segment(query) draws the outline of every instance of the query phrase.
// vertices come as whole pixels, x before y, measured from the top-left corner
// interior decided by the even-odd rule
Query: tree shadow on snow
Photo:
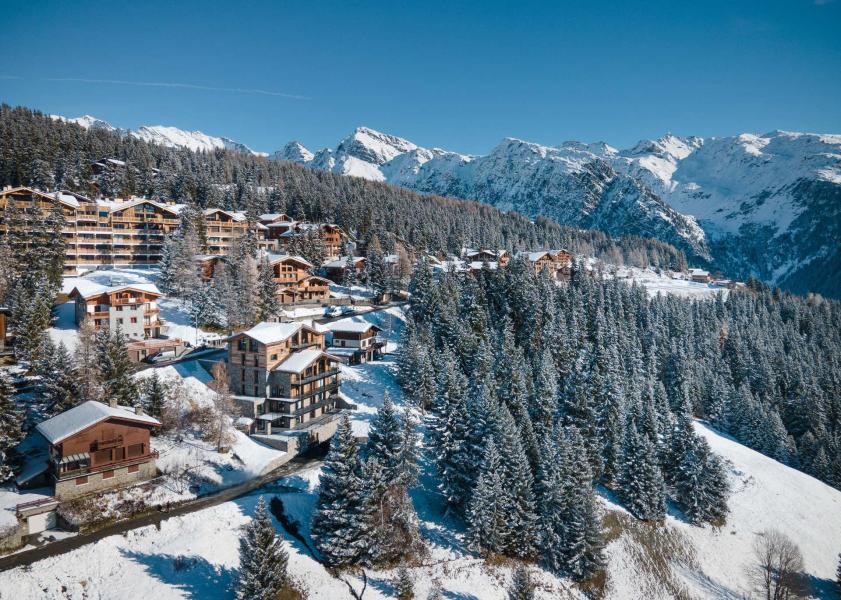
[[[237,570],[211,564],[206,559],[196,556],[146,554],[121,550],[122,555],[145,567],[148,574],[184,593],[186,597],[204,600],[213,599],[229,599],[235,582]]]

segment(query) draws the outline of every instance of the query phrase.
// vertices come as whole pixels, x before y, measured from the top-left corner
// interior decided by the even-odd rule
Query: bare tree
[[[804,566],[803,558],[800,549],[792,540],[777,530],[767,530],[760,533],[754,544],[754,557],[757,563],[750,568],[750,574],[758,593],[766,600],[788,600],[802,597],[809,592],[802,574]]]
[[[210,386],[214,393],[214,414],[209,424],[210,428],[209,434],[216,444],[217,451],[221,451],[235,440],[232,431],[232,422],[239,414],[238,408],[229,389],[227,371],[224,361],[219,361],[213,366],[212,373],[214,380]]]

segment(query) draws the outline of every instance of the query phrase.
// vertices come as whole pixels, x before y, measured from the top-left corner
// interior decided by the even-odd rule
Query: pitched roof
[[[112,418],[117,418],[141,423],[152,426],[160,426],[161,422],[149,415],[137,415],[133,409],[122,406],[112,407],[100,402],[91,400],[83,403],[37,425],[36,429],[52,444],[56,444],[71,436],[100,422]]]
[[[274,264],[278,262],[284,262],[288,260],[296,261],[305,265],[309,268],[314,268],[314,265],[301,256],[297,255],[282,254],[278,255],[278,254],[267,253],[267,258],[270,264]]]
[[[343,256],[336,259],[325,262],[322,266],[325,268],[346,268],[347,264],[348,256]],[[353,264],[355,265],[360,262],[365,262],[365,257],[358,256],[356,257],[352,257]]]
[[[300,373],[317,360],[323,356],[325,356],[332,361],[339,361],[338,357],[333,356],[319,349],[308,349],[291,354],[287,359],[275,366],[272,370],[276,371],[294,373]]]
[[[363,321],[356,321],[346,320],[344,321],[339,321],[326,324],[330,331],[338,332],[359,333],[363,333],[373,328],[378,331],[382,331],[381,328],[371,323]]]
[[[111,212],[120,212],[129,208],[143,204],[149,204],[155,206],[155,207],[178,216],[179,211],[170,206],[158,202],[153,200],[141,198],[137,198],[128,202],[120,203],[116,203],[110,206]]]
[[[105,286],[94,282],[86,281],[82,285],[81,281],[70,292],[69,296],[79,295],[85,299],[91,298],[103,294],[109,294],[124,290],[134,290],[159,296],[163,295],[155,284],[147,283],[126,284],[114,286]]]
[[[299,322],[277,323],[263,322],[254,326],[250,329],[239,333],[232,337],[239,335],[245,335],[263,344],[270,344],[284,341],[299,331],[304,328],[317,333],[317,330],[309,326]]]

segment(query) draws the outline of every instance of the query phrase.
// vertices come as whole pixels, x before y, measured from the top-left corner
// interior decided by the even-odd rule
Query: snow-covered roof
[[[348,259],[347,255],[336,259],[325,262],[322,266],[325,268],[346,268]],[[352,257],[352,260],[355,265],[360,262],[364,262],[366,258],[362,257]]]
[[[236,221],[245,221],[246,217],[244,213],[240,211],[229,211],[219,208],[208,208],[203,211],[203,215],[207,216],[211,215],[217,212],[219,212],[227,215]]]
[[[706,277],[710,275],[711,274],[707,271],[702,269],[697,268],[693,268],[689,270],[690,275],[694,277],[697,276],[702,277]]]
[[[306,349],[292,354],[285,360],[273,368],[273,371],[287,372],[292,373],[300,373],[314,362],[323,356],[333,361],[339,361],[338,357],[333,356],[319,349]]]
[[[105,286],[92,281],[81,279],[70,293],[72,297],[76,291],[82,298],[86,299],[103,294],[109,294],[124,290],[134,290],[161,296],[162,294],[156,285],[151,283],[143,283],[125,284],[114,286]]]
[[[284,262],[288,260],[293,260],[305,264],[309,268],[314,268],[314,265],[299,255],[279,254],[267,253],[267,258],[270,264],[273,264],[279,262]]]
[[[134,409],[122,406],[112,407],[100,402],[91,400],[81,404],[37,425],[36,430],[40,433],[52,444],[56,444],[71,436],[100,422],[112,418],[117,418],[142,423],[153,426],[161,426],[160,422],[152,416],[144,414],[140,415],[136,414]]]
[[[524,251],[517,254],[521,257],[526,257],[530,262],[535,262],[544,256],[548,255],[550,253],[547,251]]]
[[[480,270],[486,266],[491,270],[496,270],[499,264],[495,261],[486,262],[484,261],[473,261],[469,263],[470,270]]]
[[[112,212],[120,212],[129,208],[143,204],[150,204],[160,209],[176,215],[178,214],[178,210],[174,209],[172,206],[163,204],[153,200],[142,198],[137,198],[126,202],[108,202],[98,201],[98,204],[108,207]]]
[[[355,321],[347,320],[345,321],[340,321],[329,323],[327,324],[328,330],[336,332],[359,333],[367,332],[372,328],[382,332],[381,328],[369,322],[361,321]]]
[[[258,216],[261,221],[274,221],[282,217],[286,217],[289,218],[286,213],[265,213]],[[291,222],[290,220],[286,222]]]
[[[268,228],[290,228],[294,227],[297,223],[296,221],[282,221],[278,222],[272,222],[265,226]]]
[[[256,325],[250,329],[242,332],[238,335],[245,335],[263,344],[270,344],[284,341],[305,327],[315,332],[313,328],[299,322],[279,323],[263,322]]]

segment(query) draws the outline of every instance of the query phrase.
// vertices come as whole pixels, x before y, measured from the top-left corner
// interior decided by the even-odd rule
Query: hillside
[[[689,256],[742,278],[753,276],[797,292],[817,291],[836,296],[841,295],[841,282],[826,275],[839,272],[841,223],[841,136],[775,131],[763,135],[745,134],[719,138],[679,137],[669,134],[659,139],[643,140],[630,149],[619,150],[604,143],[565,142],[554,147],[508,138],[483,156],[469,156],[443,150],[421,148],[407,140],[362,127],[345,138],[334,148],[314,153],[294,142],[295,152],[278,152],[275,157],[330,171],[398,185],[424,192],[479,200],[505,210],[515,210],[528,216],[546,215],[565,225],[598,229],[615,235],[631,234],[660,239],[684,250]]]
[[[249,211],[253,214],[285,212],[297,218],[334,222],[353,233],[363,245],[376,233],[389,252],[397,241],[434,252],[459,253],[462,247],[480,246],[516,250],[566,247],[576,253],[606,258],[609,262],[682,269],[687,265],[683,253],[662,242],[630,236],[614,238],[597,231],[562,227],[545,217],[532,220],[515,213],[507,214],[485,204],[416,193],[400,187],[310,169],[284,161],[273,161],[251,154],[220,149],[199,153],[183,147],[149,142],[102,126],[93,126],[94,118],[86,118],[81,124],[62,121],[28,109],[1,105],[0,110],[0,185],[27,185],[46,190],[61,188],[110,197],[141,196],[166,202],[175,201]],[[90,165],[105,158],[117,158],[127,166],[95,177]]]

